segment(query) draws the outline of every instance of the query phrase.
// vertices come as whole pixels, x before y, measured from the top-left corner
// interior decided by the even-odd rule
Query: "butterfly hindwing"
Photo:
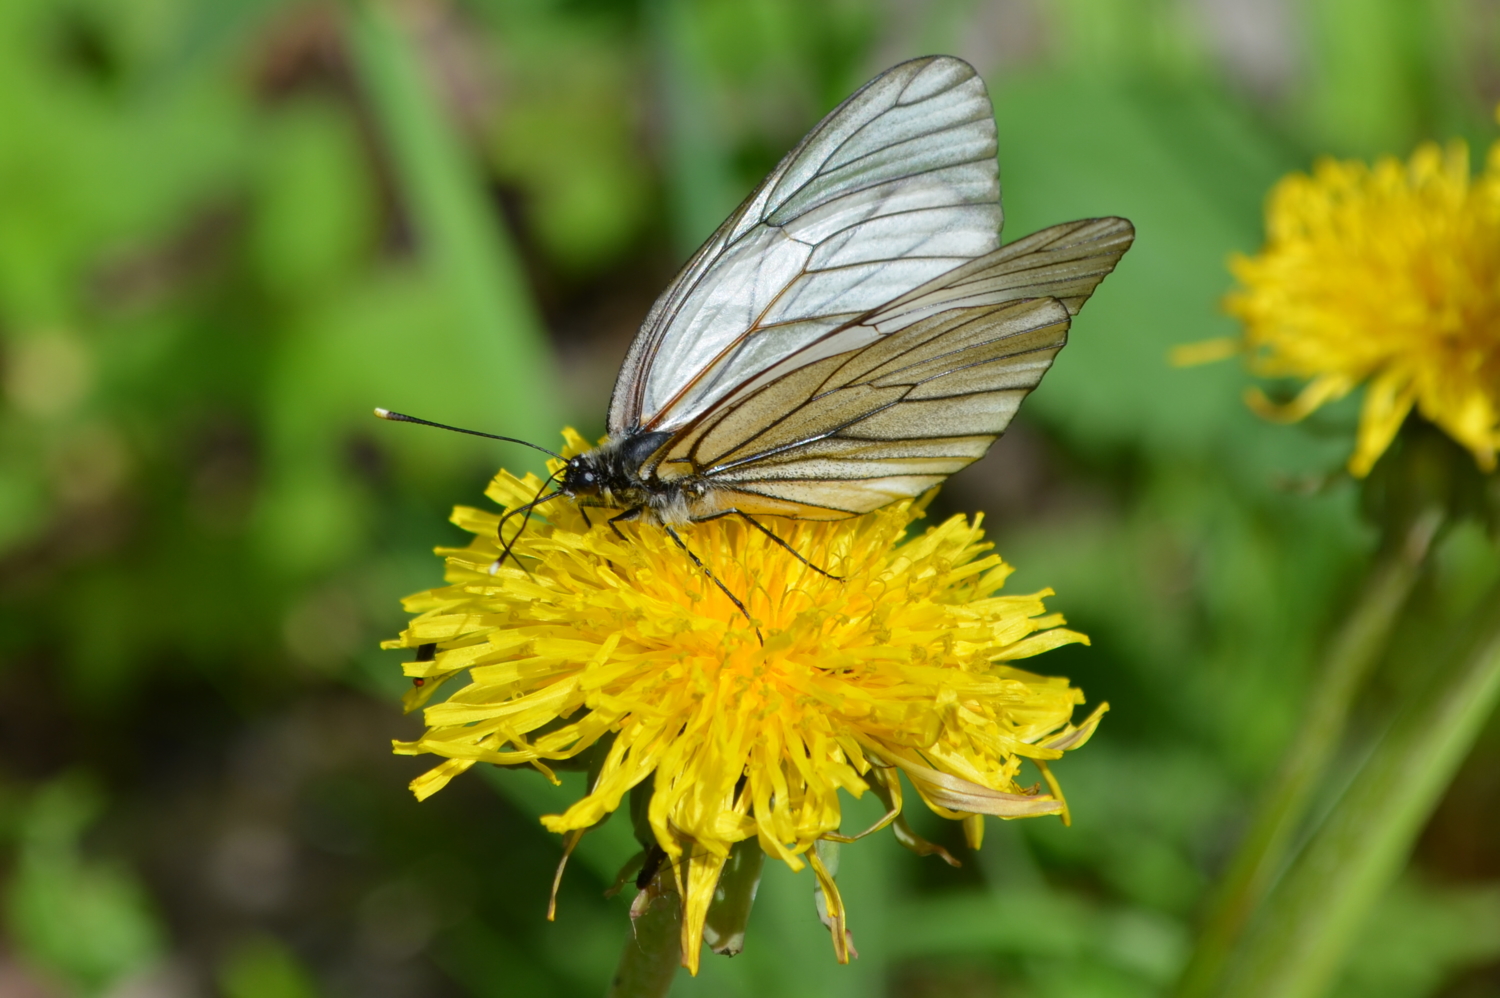
[[[1117,217],[1104,217],[1059,224],[1039,231],[956,268],[933,281],[885,304],[866,322],[886,333],[925,314],[957,307],[972,307],[1031,297],[1056,297],[1074,316],[1100,282],[1110,273],[1134,240],[1134,227],[1128,220]]]

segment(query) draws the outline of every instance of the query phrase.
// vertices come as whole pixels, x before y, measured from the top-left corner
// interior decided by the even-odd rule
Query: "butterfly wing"
[[[662,479],[694,474],[713,482],[716,505],[755,514],[830,520],[871,511],[898,499],[920,494],[981,456],[1008,425],[1024,397],[1037,385],[1064,344],[1072,317],[1132,243],[1134,230],[1126,219],[1108,218],[1057,225],[960,267],[866,315],[851,326],[874,337],[855,349],[819,357],[817,342],[782,362],[782,372],[755,378],[728,395],[727,400],[667,443],[653,458],[651,470]]]
[[[804,518],[834,518],[871,511],[898,499],[922,493],[982,455],[1010,421],[1024,396],[1037,384],[1065,342],[1070,316],[1055,299],[1038,299],[982,308],[956,310],[927,318],[848,356],[832,358],[798,369],[732,409],[701,436],[690,454],[719,489],[718,502],[749,512],[769,513],[787,502],[801,507],[794,515]]]
[[[985,85],[968,63],[949,57],[933,57],[902,63],[877,77],[823,119],[709,239],[654,305],[625,359],[611,402],[608,427],[613,436],[636,430],[673,431],[691,423],[751,377],[874,309],[997,247],[1001,220],[994,120]]]

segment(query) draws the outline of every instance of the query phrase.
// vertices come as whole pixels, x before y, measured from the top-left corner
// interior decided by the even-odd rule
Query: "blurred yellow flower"
[[[1268,243],[1256,257],[1236,257],[1230,266],[1242,286],[1227,298],[1227,309],[1245,322],[1244,345],[1258,374],[1310,379],[1295,399],[1279,407],[1252,389],[1250,403],[1265,416],[1294,421],[1366,383],[1357,441],[1348,468],[1357,476],[1368,474],[1413,408],[1469,450],[1485,471],[1495,467],[1500,425],[1500,144],[1491,148],[1483,174],[1471,178],[1468,147],[1456,141],[1445,148],[1425,144],[1405,163],[1386,157],[1372,167],[1358,162],[1320,161],[1312,173],[1287,176],[1272,190],[1267,211]]]
[[[564,813],[543,818],[547,829],[576,835],[609,815],[636,785],[653,780],[648,819],[656,841],[669,857],[684,904],[682,962],[696,973],[705,913],[731,845],[749,838],[796,870],[810,863],[825,896],[840,960],[848,956],[837,887],[812,848],[821,838],[840,840],[840,788],[857,797],[872,788],[890,806],[881,828],[898,819],[902,771],[930,807],[979,836],[979,813],[1012,818],[1066,812],[1046,762],[1087,741],[1105,706],[1075,727],[1070,718],[1083,696],[1064,679],[1033,675],[1007,663],[1084,639],[1043,608],[1046,595],[996,596],[1011,569],[989,551],[978,524],[959,516],[903,540],[922,504],[905,502],[860,518],[834,522],[776,521],[777,531],[796,551],[844,578],[819,575],[753,528],[728,519],[697,525],[683,535],[694,552],[746,604],[765,640],[659,528],[628,524],[623,542],[595,515],[590,530],[574,505],[555,499],[515,543],[515,561],[496,570],[498,514],[459,507],[453,521],[477,536],[467,548],[446,550],[448,585],[408,598],[407,610],[419,614],[392,647],[435,645],[404,668],[421,685],[408,696],[408,710],[423,705],[442,683],[467,669],[469,684],[425,711],[426,734],[395,751],[448,758],[411,785],[423,799],[475,763],[530,764],[551,776],[547,761],[567,759],[613,737],[591,791]],[[511,509],[536,495],[542,482],[501,472],[486,494]],[[1022,759],[1033,759],[1052,792],[1018,785]],[[565,430],[567,457],[588,449],[584,439]]]

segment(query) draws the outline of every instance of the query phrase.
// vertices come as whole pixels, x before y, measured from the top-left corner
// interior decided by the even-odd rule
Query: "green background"
[[[431,547],[460,539],[447,510],[474,502],[497,465],[536,467],[528,452],[370,418],[372,405],[552,444],[563,421],[599,434],[614,373],[638,322],[679,263],[818,117],[877,70],[937,50],[970,58],[991,83],[1010,238],[1076,216],[1124,214],[1137,224],[1138,243],[1076,325],[1070,346],[993,454],[952,481],[934,511],[982,510],[1019,590],[1053,586],[1052,605],[1095,642],[1033,661],[1114,706],[1095,741],[1057,766],[1076,821],[992,822],[981,853],[966,852],[957,828],[914,813],[919,828],[966,860],[959,871],[905,853],[883,835],[844,849],[840,875],[860,960],[839,968],[813,908],[811,878],[770,862],[741,958],[710,957],[673,995],[1128,998],[1165,994],[1187,955],[1196,918],[1293,726],[1314,664],[1375,543],[1340,468],[1356,412],[1347,402],[1294,429],[1261,423],[1242,406],[1239,367],[1170,368],[1169,347],[1234,332],[1219,309],[1229,253],[1258,246],[1265,191],[1321,154],[1370,156],[1456,135],[1487,146],[1500,87],[1500,11],[1478,0],[973,0],[430,0],[308,3],[239,0],[0,0],[0,994],[129,998],[600,995],[626,931],[626,900],[600,897],[633,846],[622,821],[584,840],[550,925],[542,918],[559,844],[535,820],[573,795],[528,772],[475,771],[419,806],[404,788],[425,762],[387,754],[419,727],[398,712],[400,656],[375,649],[403,625],[398,598],[441,579]],[[1369,916],[1338,985],[1340,996],[1500,996],[1500,732],[1491,724],[1424,833],[1410,868]],[[1319,800],[1325,810],[1380,728],[1376,720],[1422,684],[1445,628],[1497,574],[1491,547],[1477,527],[1451,534],[1354,717],[1354,735]],[[868,801],[851,806],[849,828],[870,818]]]

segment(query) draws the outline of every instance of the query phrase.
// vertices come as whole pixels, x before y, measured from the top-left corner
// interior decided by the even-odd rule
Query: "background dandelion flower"
[[[888,825],[901,810],[900,770],[934,811],[949,818],[1065,814],[1065,805],[1046,763],[1089,738],[1105,706],[1076,726],[1070,720],[1083,695],[1066,681],[1025,672],[1008,663],[1085,639],[1043,608],[1048,592],[996,596],[1011,569],[990,552],[978,523],[959,516],[906,538],[922,503],[906,501],[860,518],[831,522],[783,521],[777,529],[796,551],[844,576],[837,581],[810,569],[758,531],[728,519],[698,525],[687,535],[694,552],[748,607],[749,622],[656,526],[630,526],[625,540],[597,520],[590,530],[575,507],[553,503],[546,523],[534,522],[514,546],[517,559],[496,570],[498,514],[460,507],[453,520],[477,536],[467,548],[446,551],[449,585],[410,597],[405,605],[419,615],[392,647],[436,646],[430,660],[407,663],[406,673],[424,682],[408,696],[408,708],[420,707],[446,682],[467,669],[469,684],[425,711],[428,731],[396,752],[445,756],[447,760],[411,784],[422,799],[477,762],[547,767],[606,741],[609,747],[590,792],[566,811],[542,820],[555,833],[579,832],[606,818],[635,786],[651,780],[649,822],[656,841],[672,861],[684,908],[682,960],[695,971],[709,898],[732,845],[750,838],[797,870],[809,862],[835,911],[838,890],[811,848],[821,839],[840,836],[840,789],[857,796],[872,788],[889,804]],[[486,494],[512,509],[536,495],[541,481],[500,473]],[[1022,760],[1033,759],[1052,791],[1044,794],[1019,783]],[[567,430],[565,457],[587,450],[584,439]]]
[[[1471,178],[1467,147],[1456,141],[1446,147],[1422,145],[1406,163],[1389,157],[1374,164],[1322,160],[1310,175],[1289,175],[1272,190],[1267,211],[1268,242],[1259,254],[1231,261],[1242,287],[1227,298],[1227,309],[1245,322],[1244,345],[1258,374],[1311,379],[1292,402],[1278,406],[1253,389],[1249,401],[1263,416],[1297,420],[1362,384],[1366,386],[1356,445],[1348,467],[1357,476],[1367,475],[1413,408],[1473,453],[1481,468],[1493,470],[1500,433],[1500,146],[1492,147],[1483,173]]]

